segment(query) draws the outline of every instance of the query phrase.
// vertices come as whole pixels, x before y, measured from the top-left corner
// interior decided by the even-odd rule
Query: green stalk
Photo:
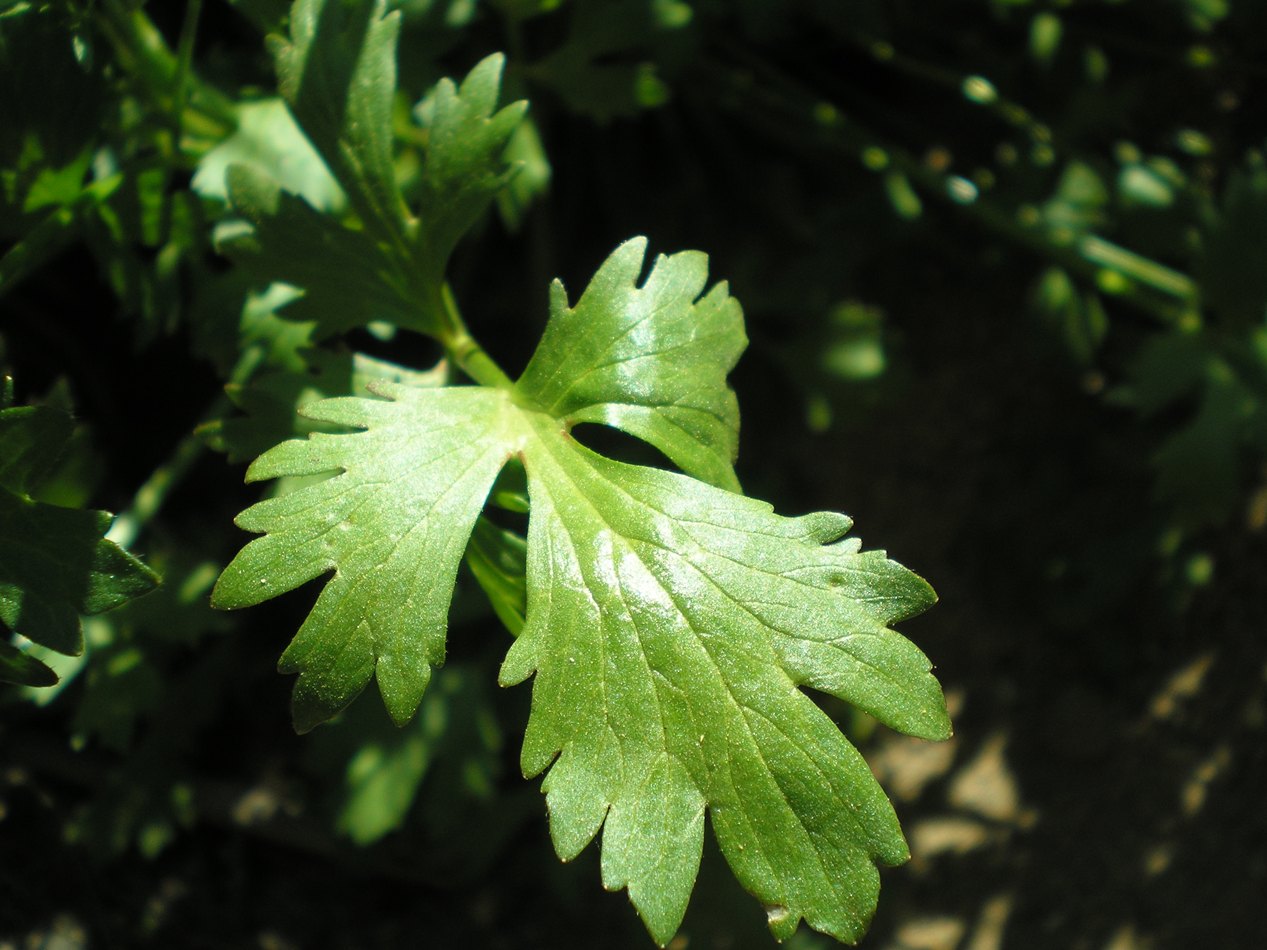
[[[203,0],[188,0],[178,43],[174,98],[172,112],[173,134],[173,148],[176,153],[180,152],[192,65],[193,48]]]
[[[470,378],[481,385],[508,390],[514,385],[509,377],[470,334],[458,310],[456,301],[449,286],[446,282],[439,287],[436,313],[439,317],[440,327],[437,337],[445,348],[451,362],[458,367]]]
[[[236,110],[232,101],[212,86],[199,80],[192,70],[192,44],[202,0],[190,0],[182,28],[179,53],[172,53],[159,31],[141,9],[131,9],[119,0],[102,0],[96,20],[98,27],[112,47],[115,60],[124,71],[141,85],[160,113],[170,113],[179,108],[181,131],[210,143],[218,143],[237,126]],[[173,142],[174,155],[183,155],[180,141]],[[201,152],[198,147],[188,150],[193,158]],[[182,63],[182,56],[188,56],[188,61]]]
[[[155,469],[135,493],[129,506],[117,516],[106,535],[107,539],[125,548],[134,544],[149,524],[159,513],[172,492],[183,480],[208,449],[206,442],[199,433],[201,426],[196,426],[183,437],[169,457]],[[242,354],[230,373],[226,386],[239,385],[251,377],[262,357],[261,347],[250,347]],[[226,394],[221,393],[210,405],[203,415],[204,420],[220,419],[233,405]]]
[[[718,85],[718,100],[785,140],[789,121],[816,129],[822,147],[863,161],[867,167],[901,173],[927,195],[954,206],[958,212],[996,234],[1029,249],[1169,325],[1199,320],[1197,285],[1190,277],[1093,234],[1060,241],[1042,225],[1029,225],[1019,218],[1017,211],[977,194],[966,201],[956,195],[956,177],[932,170],[904,150],[884,141],[879,135],[843,115],[837,108],[764,63],[751,60],[747,65],[763,74],[759,83],[747,74],[723,70],[708,76]],[[871,154],[881,159],[879,163],[865,160]]]

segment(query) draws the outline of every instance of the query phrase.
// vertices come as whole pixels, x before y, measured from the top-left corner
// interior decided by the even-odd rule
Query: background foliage
[[[1250,946],[1250,916],[1267,882],[1267,832],[1261,808],[1267,669],[1259,616],[1264,571],[1267,191],[1261,92],[1267,9],[1246,0],[963,0],[935,5],[874,0],[422,0],[404,3],[393,169],[406,194],[420,194],[418,130],[434,117],[436,81],[505,51],[504,99],[532,102],[507,154],[524,164],[475,238],[456,247],[449,274],[473,330],[504,366],[522,367],[542,329],[550,278],[580,289],[615,244],[639,232],[658,250],[703,247],[744,307],[751,347],[733,378],[744,414],[738,475],[748,491],[787,512],[842,508],[939,589],[943,604],[907,631],[935,660],[958,714],[952,743],[918,746],[834,707],[898,804],[916,860],[888,875],[869,946]],[[293,736],[275,658],[312,601],[305,591],[240,616],[210,611],[210,586],[243,539],[231,518],[259,495],[240,481],[244,462],[291,432],[296,404],[353,391],[384,373],[382,358],[425,369],[438,354],[417,338],[373,326],[315,352],[303,325],[278,319],[279,290],[263,291],[225,203],[229,163],[260,168],[323,211],[349,202],[281,107],[265,34],[282,32],[287,3],[8,2],[0,5],[0,369],[15,380],[7,403],[74,423],[55,462],[0,475],[4,488],[48,505],[122,513],[108,534],[165,579],[160,590],[105,614],[83,600],[84,657],[27,651],[62,676],[56,687],[5,687],[0,735],[0,939],[60,938],[88,945],[327,946],[594,944],[647,945],[623,897],[602,896],[593,853],[560,867],[549,852],[537,789],[517,774],[527,695],[493,686],[506,637],[470,576],[460,576],[447,663],[410,727],[398,731],[369,697],[308,738]],[[705,947],[770,945],[761,914],[709,850],[681,939]],[[350,294],[355,264],[325,245],[321,276]],[[8,450],[31,423],[7,416],[0,434]]]

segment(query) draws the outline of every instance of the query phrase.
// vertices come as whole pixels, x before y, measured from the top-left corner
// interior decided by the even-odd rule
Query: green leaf
[[[84,647],[77,614],[93,614],[107,611],[153,589],[159,581],[156,575],[131,555],[103,537],[112,520],[108,512],[68,509],[41,504],[0,488],[0,589],[0,621],[29,639],[68,655],[78,655]]]
[[[574,111],[603,122],[662,105],[669,97],[669,89],[659,75],[654,61],[657,46],[680,36],[692,18],[691,7],[680,3],[650,3],[646,0],[615,0],[603,3],[580,3],[572,5],[567,41],[527,68],[533,79],[550,87]]]
[[[737,454],[739,418],[736,396],[724,381],[746,345],[741,310],[723,281],[702,296],[707,279],[707,256],[696,251],[658,257],[642,287],[637,286],[646,250],[646,240],[638,237],[623,244],[604,263],[575,307],[570,309],[563,285],[555,280],[550,295],[551,317],[541,344],[518,384],[519,391],[568,426],[583,422],[604,423],[641,438],[658,448],[684,471],[719,487],[739,490],[732,466]]]
[[[253,506],[237,519],[242,529],[269,533],[248,545],[228,566],[215,588],[213,603],[226,608],[250,606],[330,571],[337,571],[281,662],[281,670],[301,673],[294,692],[295,727],[304,732],[347,706],[376,673],[387,711],[401,724],[415,712],[434,665],[443,661],[447,611],[460,558],[490,485],[508,456],[504,417],[509,403],[505,393],[471,387],[417,390],[380,382],[373,390],[393,398],[392,402],[349,398],[322,401],[304,408],[304,416],[314,421],[368,429],[364,436],[313,434],[308,440],[286,442],[264,454],[247,470],[248,481],[341,471],[321,484]]]
[[[1262,424],[1261,399],[1219,351],[1218,340],[1207,335],[1171,332],[1153,337],[1144,345],[1130,367],[1129,399],[1144,416],[1154,416],[1166,409],[1178,418],[1151,459],[1156,470],[1156,493],[1190,528],[1225,522],[1240,502],[1244,444],[1254,442],[1255,427]]]
[[[78,615],[104,612],[150,590],[158,583],[157,575],[104,536],[112,520],[107,512],[63,508],[34,501],[28,494],[42,478],[48,475],[71,435],[70,418],[56,410],[34,407],[11,407],[0,411],[0,621],[9,629],[37,643],[69,655],[78,655],[84,648]]]
[[[324,397],[369,394],[368,384],[375,380],[407,382],[415,386],[439,386],[447,374],[447,363],[441,362],[431,370],[420,372],[358,353],[305,350],[306,365],[300,372],[284,369],[264,373],[243,386],[229,386],[227,391],[234,404],[245,413],[203,427],[202,433],[216,449],[227,453],[231,461],[245,461],[257,456],[281,440],[319,430],[322,426],[295,414],[304,406]]]
[[[297,0],[290,15],[291,42],[279,42],[275,47],[280,88],[302,128],[348,194],[349,200],[368,227],[377,229],[381,236],[401,233],[407,212],[394,174],[391,113],[396,79],[395,47],[401,18],[398,12],[387,13],[385,0]]]
[[[48,687],[56,684],[58,680],[56,673],[45,664],[0,638],[0,682],[33,687]],[[0,626],[0,633],[4,632]]]
[[[237,107],[238,126],[236,132],[202,157],[190,187],[201,196],[228,200],[226,176],[229,167],[236,164],[250,165],[264,175],[276,176],[277,184],[287,191],[301,197],[312,207],[321,211],[336,211],[344,205],[344,197],[341,189],[322,160],[302,133],[282,100],[275,98],[243,103]]]
[[[1202,239],[1202,253],[1198,262],[1196,276],[1200,283],[1203,303],[1221,323],[1239,329],[1262,325],[1267,311],[1267,275],[1260,265],[1267,253],[1267,170],[1260,159],[1244,168],[1231,171],[1218,207],[1204,224]]]
[[[73,424],[68,414],[49,407],[24,406],[0,410],[0,485],[26,495],[51,472],[62,454],[73,433]]]
[[[488,597],[495,613],[510,632],[516,636],[521,633],[525,622],[527,598],[526,570],[527,556],[527,542],[522,536],[498,527],[482,516],[477,521],[466,552],[466,561],[473,575]]]
[[[495,53],[476,65],[458,88],[448,78],[440,80],[423,108],[416,110],[429,132],[418,210],[422,223],[419,238],[432,281],[442,280],[449,258],[459,239],[477,222],[516,170],[504,159],[508,144],[527,110],[527,101],[515,102],[495,112],[505,57]]]
[[[227,187],[232,209],[254,227],[222,234],[217,243],[220,250],[248,269],[262,286],[278,281],[303,289],[303,296],[284,308],[288,319],[314,321],[316,338],[325,338],[380,319],[404,326],[417,326],[423,320],[410,279],[395,258],[380,249],[361,232],[345,227],[337,218],[318,212],[302,199],[281,190],[273,181],[249,165],[231,165],[226,173]]]
[[[448,666],[425,695],[418,716],[405,729],[397,729],[380,710],[369,704],[356,704],[338,722],[314,735],[307,749],[307,763],[319,773],[338,775],[336,827],[359,845],[371,844],[404,824],[425,780],[434,787],[435,781],[429,778],[434,767],[456,771],[445,784],[461,798],[488,798],[498,763],[499,736],[490,706],[487,687],[475,668],[458,663]]]
[[[411,218],[391,168],[390,96],[394,75],[395,13],[383,20],[363,3],[353,5],[361,12],[332,13],[319,1],[298,3],[292,31],[297,39],[278,54],[284,90],[302,127],[333,170],[361,224],[323,213],[275,182],[259,160],[229,165],[223,173],[231,210],[245,222],[222,224],[218,230],[217,248],[246,267],[262,286],[281,281],[303,290],[303,296],[284,309],[288,319],[313,321],[320,339],[380,320],[426,333],[436,333],[438,301],[449,257],[463,234],[476,223],[516,171],[502,156],[527,106],[523,101],[494,112],[504,58],[496,54],[478,64],[458,89],[451,80],[441,79],[428,103],[428,138],[417,196],[422,223]],[[338,95],[347,98],[347,116],[331,116],[328,100],[344,81],[354,85]],[[289,171],[285,184],[314,187],[312,175]],[[311,107],[302,106],[302,89],[324,89]],[[216,161],[204,175],[204,190],[215,193]],[[302,150],[287,140],[282,147],[302,158]],[[351,32],[322,40],[335,26]],[[250,142],[229,151],[250,154]],[[350,44],[364,41],[358,58]]]
[[[779,517],[767,504],[680,474],[611,461],[579,445],[568,431],[576,413],[626,403],[635,411],[600,415],[672,448],[693,467],[729,465],[733,401],[723,377],[743,343],[739,311],[722,286],[702,296],[707,261],[690,252],[658,260],[643,288],[635,286],[645,244],[635,240],[614,251],[574,310],[556,287],[550,326],[524,377],[512,390],[472,387],[426,389],[379,382],[370,387],[383,399],[331,399],[306,407],[308,418],[364,431],[285,442],[256,460],[248,479],[332,473],[329,479],[244,511],[238,524],[265,535],[250,542],[226,569],[212,598],[223,608],[252,605],[333,570],[309,618],[282,658],[282,669],[296,672],[295,724],[303,730],[343,709],[376,674],[387,709],[398,723],[411,716],[444,649],[446,618],[458,563],[500,469],[513,457],[523,460],[530,499],[525,628],[508,653],[499,678],[506,686],[536,676],[521,766],[528,777],[545,772],[552,838],[564,860],[577,855],[605,824],[602,863],[605,887],[626,889],[655,940],[666,944],[680,923],[698,870],[706,811],[738,880],[768,906],[775,936],[789,937],[801,920],[844,941],[863,933],[879,892],[875,862],[899,863],[908,855],[894,812],[858,752],[799,686],[841,697],[896,729],[934,739],[950,734],[944,702],[926,656],[889,626],[933,603],[932,589],[909,570],[843,536],[852,522],[842,514]],[[656,410],[684,401],[717,410],[674,443]],[[643,350],[651,356],[620,372]]]

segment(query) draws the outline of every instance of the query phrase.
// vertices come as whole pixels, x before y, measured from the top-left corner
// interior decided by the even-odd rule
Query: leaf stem
[[[176,154],[180,152],[184,123],[184,115],[189,95],[189,85],[191,74],[193,50],[203,0],[188,0],[179,38],[177,52],[175,85],[171,120],[173,125],[173,149]]]
[[[112,47],[116,60],[125,72],[138,81],[154,102],[158,113],[169,113],[177,107],[180,111],[179,127],[182,134],[197,135],[197,141],[186,145],[187,157],[195,158],[228,135],[237,126],[237,114],[233,102],[213,86],[198,79],[189,63],[182,63],[181,54],[192,56],[192,32],[196,26],[202,0],[190,0],[180,38],[180,53],[173,53],[152,21],[139,9],[132,9],[117,0],[103,0],[95,23]],[[174,156],[186,155],[178,140],[172,143]]]
[[[714,82],[723,106],[742,113],[747,120],[785,139],[788,121],[815,129],[821,148],[864,160],[864,165],[901,173],[924,193],[952,206],[975,223],[1098,285],[1107,292],[1167,325],[1187,325],[1200,322],[1198,289],[1193,278],[1094,234],[1063,238],[1038,223],[1029,224],[1024,214],[977,193],[974,187],[966,200],[955,186],[965,184],[958,178],[932,169],[901,148],[840,112],[836,107],[769,65],[745,56],[745,66],[761,75],[762,83],[755,82],[750,72],[722,70],[702,74]],[[869,154],[879,160],[875,166],[865,162]]]
[[[459,312],[456,301],[448,284],[443,282],[438,289],[436,309],[440,325],[437,336],[445,348],[451,361],[473,380],[481,385],[508,390],[514,386],[513,382],[469,332]]]

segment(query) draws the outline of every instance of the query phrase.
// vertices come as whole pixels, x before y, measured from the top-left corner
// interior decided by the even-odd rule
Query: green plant
[[[450,602],[463,558],[515,639],[497,676],[504,686],[533,679],[533,701],[520,763],[526,777],[542,775],[557,854],[570,861],[603,829],[602,884],[627,891],[655,941],[665,945],[680,926],[701,860],[706,813],[736,878],[765,905],[773,935],[787,939],[801,922],[848,942],[863,936],[880,887],[875,863],[900,864],[909,855],[893,809],[856,749],[800,686],[834,695],[901,731],[936,740],[950,735],[949,719],[928,659],[889,625],[928,608],[935,596],[918,576],[849,538],[850,518],[825,512],[789,519],[742,495],[733,468],[738,442],[738,404],[725,379],[746,344],[741,310],[724,283],[708,288],[708,258],[694,251],[657,258],[645,274],[645,238],[617,247],[574,303],[556,280],[543,339],[514,383],[467,331],[445,277],[456,245],[516,183],[517,166],[505,159],[524,129],[525,102],[497,108],[503,58],[488,56],[459,85],[443,78],[399,129],[395,52],[401,17],[381,1],[298,0],[275,50],[280,89],[301,134],[289,132],[287,112],[271,110],[255,132],[244,107],[237,132],[202,160],[203,192],[215,197],[214,171],[224,167],[228,214],[217,226],[216,245],[268,302],[248,310],[228,381],[245,418],[212,419],[203,436],[237,458],[297,430],[304,436],[265,450],[246,472],[249,481],[279,479],[271,496],[241,513],[237,524],[258,534],[221,574],[210,599],[220,609],[251,606],[329,574],[313,609],[280,661],[283,672],[297,673],[292,715],[300,733],[342,713],[373,678],[394,723],[409,725],[444,654]],[[153,586],[153,572],[100,536],[104,518],[12,497],[40,517],[84,518],[91,538],[6,520],[6,535],[94,557],[83,596],[57,587],[58,612],[97,613]],[[0,565],[7,628],[50,650],[76,655],[82,648],[66,630],[38,622],[32,607],[53,574],[27,565],[44,549],[20,542]],[[160,165],[141,232],[176,264],[196,247],[199,203],[170,197]],[[16,451],[5,484],[16,491],[58,451],[48,410],[6,408],[0,418]],[[429,336],[444,350],[436,369],[411,368],[347,350],[348,332]],[[573,427],[601,422],[646,442],[683,473],[606,458],[578,441]],[[79,191],[80,166],[58,204],[94,228],[118,220],[107,213],[110,185]],[[180,50],[170,126],[152,131],[175,159],[185,132],[189,50]],[[42,685],[50,675],[34,656],[5,645],[9,680]],[[482,512],[486,506],[528,516],[527,537]],[[106,4],[115,29],[141,30],[137,12]],[[413,141],[414,168],[402,170],[395,139]],[[19,203],[24,214],[40,209],[33,186]]]
[[[582,944],[646,945],[645,927],[597,879],[631,894],[656,937],[681,944],[764,947],[798,921],[853,939],[866,923],[880,866],[906,853],[892,812],[853,747],[878,764],[921,860],[888,876],[872,940],[903,943],[911,916],[978,916],[964,895],[1018,894],[1006,941],[1043,945],[1052,893],[1065,893],[1087,944],[1113,940],[1108,920],[1059,889],[1077,877],[1044,850],[1056,837],[1135,854],[1110,828],[1135,791],[1091,809],[1101,826],[1061,834],[1049,746],[1074,755],[1063,733],[1140,736],[1111,722],[1205,636],[1213,682],[1260,669],[1253,650],[1233,664],[1202,604],[1253,618],[1222,586],[1254,575],[1267,506],[1263,483],[1267,289],[1260,274],[1267,175],[1252,109],[1267,8],[1250,2],[970,0],[934,5],[871,0],[205,0],[0,0],[0,458],[0,712],[0,942],[31,943],[67,912],[101,945],[179,945],[189,932],[226,945]],[[1040,816],[1032,834],[990,837],[993,859],[929,851],[924,821],[961,812],[954,780],[887,784],[893,747],[965,762],[985,733],[1008,732],[1007,761]],[[897,741],[871,717],[928,737],[949,729],[927,661],[889,627],[932,600],[924,582],[848,536],[843,515],[783,518],[739,488],[785,512],[846,506],[954,596],[911,636],[928,646],[966,706],[957,742],[932,749]],[[1258,708],[1229,683],[1221,712],[1203,707],[1201,742],[1224,748],[1213,723],[1244,720],[1246,749]],[[783,733],[837,767],[810,783]],[[834,823],[850,801],[874,806],[856,827]],[[106,907],[73,874],[117,884]],[[1147,756],[1158,797],[1170,756]],[[791,940],[798,950],[829,944],[805,926]],[[786,847],[761,868],[755,840]]]

